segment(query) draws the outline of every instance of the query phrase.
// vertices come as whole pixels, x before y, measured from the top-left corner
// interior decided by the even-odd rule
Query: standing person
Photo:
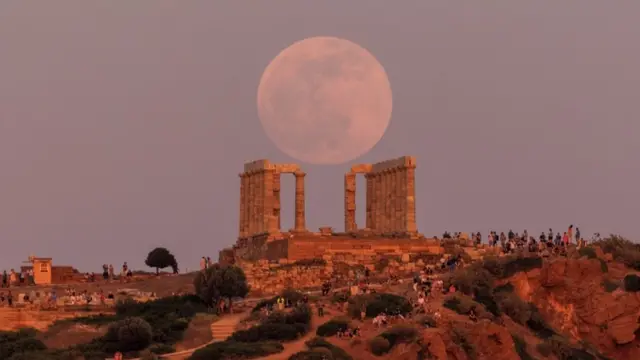
[[[17,278],[16,273],[14,269],[12,269],[10,270],[9,281],[9,286],[12,286],[16,284]]]
[[[575,238],[577,244],[578,242],[581,238],[581,234],[580,229],[576,227]]]
[[[105,281],[108,280],[109,276],[109,272],[108,271],[109,269],[107,264],[103,264],[103,278]]]
[[[550,228],[549,227],[548,238],[549,242],[552,242],[553,238],[554,238],[552,229]]]
[[[109,272],[109,279],[112,280],[114,279],[114,268],[112,264],[109,264],[108,270]]]
[[[569,242],[569,236],[567,232],[565,232],[563,236],[562,241],[564,246],[567,246]]]
[[[8,288],[8,277],[7,272],[8,271],[4,270],[2,276],[2,288]]]
[[[13,303],[13,296],[11,290],[9,290],[7,296],[7,303],[9,307],[12,307]]]
[[[200,269],[201,271],[205,271],[207,267],[206,262],[206,258],[203,256],[200,261]]]
[[[567,235],[568,237],[567,245],[573,238],[573,225],[570,225],[568,229]]]
[[[211,266],[212,264],[211,259],[212,258],[208,257],[206,259],[207,268]]]

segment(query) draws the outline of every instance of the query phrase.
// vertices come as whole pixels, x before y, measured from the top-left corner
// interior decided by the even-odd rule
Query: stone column
[[[388,179],[386,171],[382,170],[380,174],[381,188],[380,192],[381,210],[380,223],[379,228],[381,232],[386,232],[387,220],[387,205],[388,197],[387,199],[388,185]]]
[[[264,230],[264,175],[264,170],[258,170],[255,175],[256,179],[255,203],[255,208],[256,214],[255,219],[256,225],[256,233],[262,233]]]
[[[281,173],[275,171],[273,178],[273,198],[274,196],[273,203],[273,214],[276,218],[276,225],[279,232],[281,229],[281,195]]]
[[[383,220],[383,213],[384,209],[383,204],[384,200],[383,195],[383,188],[382,179],[383,177],[381,172],[377,172],[373,175],[374,185],[374,200],[375,206],[374,227],[376,232],[382,232]]]
[[[406,201],[406,168],[403,167],[398,170],[398,198],[399,208],[398,217],[399,215],[398,221],[400,231],[407,232],[407,228],[406,223],[407,219],[406,214],[407,210]]]
[[[263,231],[273,234],[277,231],[276,221],[276,217],[274,215],[274,190],[273,186],[274,176],[275,170],[270,168],[263,171],[263,190],[262,194],[263,198],[263,214],[262,218],[263,226]]]
[[[371,175],[368,173],[364,175],[366,180],[366,216],[365,214],[366,223],[365,227],[369,229],[374,229],[373,220],[374,213],[373,202],[373,193],[374,183]]]
[[[406,167],[406,184],[407,188],[406,195],[406,212],[407,222],[406,224],[407,232],[413,233],[417,232],[416,220],[415,205],[415,165],[410,165]]]
[[[239,216],[239,237],[245,237],[246,235],[245,212],[246,208],[245,183],[245,178],[244,173],[239,174],[240,180],[240,193]]]
[[[398,214],[397,214],[399,206],[397,197],[397,193],[398,185],[397,176],[398,172],[396,168],[394,168],[389,170],[390,182],[389,202],[390,202],[389,227],[389,231],[397,231],[399,227],[397,225]]]
[[[349,232],[357,230],[357,226],[355,218],[356,208],[356,173],[349,173],[345,174],[344,183],[344,193],[345,201],[344,205],[345,217],[345,232]]]
[[[305,214],[305,197],[304,178],[306,174],[303,172],[299,171],[294,173],[295,179],[295,225],[294,227],[295,231],[303,232],[306,231]]]
[[[247,211],[245,216],[247,225],[247,235],[250,236],[254,234],[255,230],[255,208],[254,210],[255,202],[255,181],[253,173],[246,173],[247,191],[247,197],[246,201]]]

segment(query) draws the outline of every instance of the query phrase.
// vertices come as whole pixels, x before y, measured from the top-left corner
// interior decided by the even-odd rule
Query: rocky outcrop
[[[519,273],[509,279],[518,294],[521,298],[534,304],[554,328],[577,341],[584,339],[595,345],[605,354],[620,356],[620,351],[631,352],[626,355],[640,358],[640,351],[636,345],[640,344],[640,340],[636,338],[636,333],[640,327],[638,320],[640,316],[640,293],[630,293],[619,289],[608,293],[603,286],[604,281],[619,283],[629,270],[620,264],[611,261],[611,257],[597,251],[598,258],[594,259],[583,258],[579,259],[558,258],[545,262],[542,268],[525,273]]]

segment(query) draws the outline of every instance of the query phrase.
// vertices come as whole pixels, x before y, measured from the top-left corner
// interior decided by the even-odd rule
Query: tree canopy
[[[249,293],[249,287],[243,270],[239,267],[231,265],[223,265],[215,264],[206,269],[204,272],[199,272],[194,281],[194,285],[196,292],[205,303],[213,304],[222,298],[226,298],[230,299],[238,297],[244,298]]]
[[[170,251],[162,247],[158,247],[150,251],[145,261],[145,263],[147,266],[156,268],[156,272],[158,273],[159,269],[163,269],[168,267],[172,267],[173,272],[176,273],[178,272],[178,265],[176,260],[174,256]]]

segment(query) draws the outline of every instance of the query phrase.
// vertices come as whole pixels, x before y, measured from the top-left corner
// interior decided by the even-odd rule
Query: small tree
[[[205,272],[199,272],[194,280],[194,285],[196,292],[205,303],[212,305],[222,298],[228,298],[230,307],[233,298],[239,297],[243,298],[249,293],[249,287],[243,270],[239,267],[231,265],[222,265],[216,264],[207,268]]]
[[[176,273],[178,268],[177,262],[173,254],[171,254],[167,248],[159,247],[152,250],[148,255],[145,261],[145,264],[150,267],[155,267],[157,275],[159,273],[159,269],[163,269],[167,267],[172,267],[174,273]]]

